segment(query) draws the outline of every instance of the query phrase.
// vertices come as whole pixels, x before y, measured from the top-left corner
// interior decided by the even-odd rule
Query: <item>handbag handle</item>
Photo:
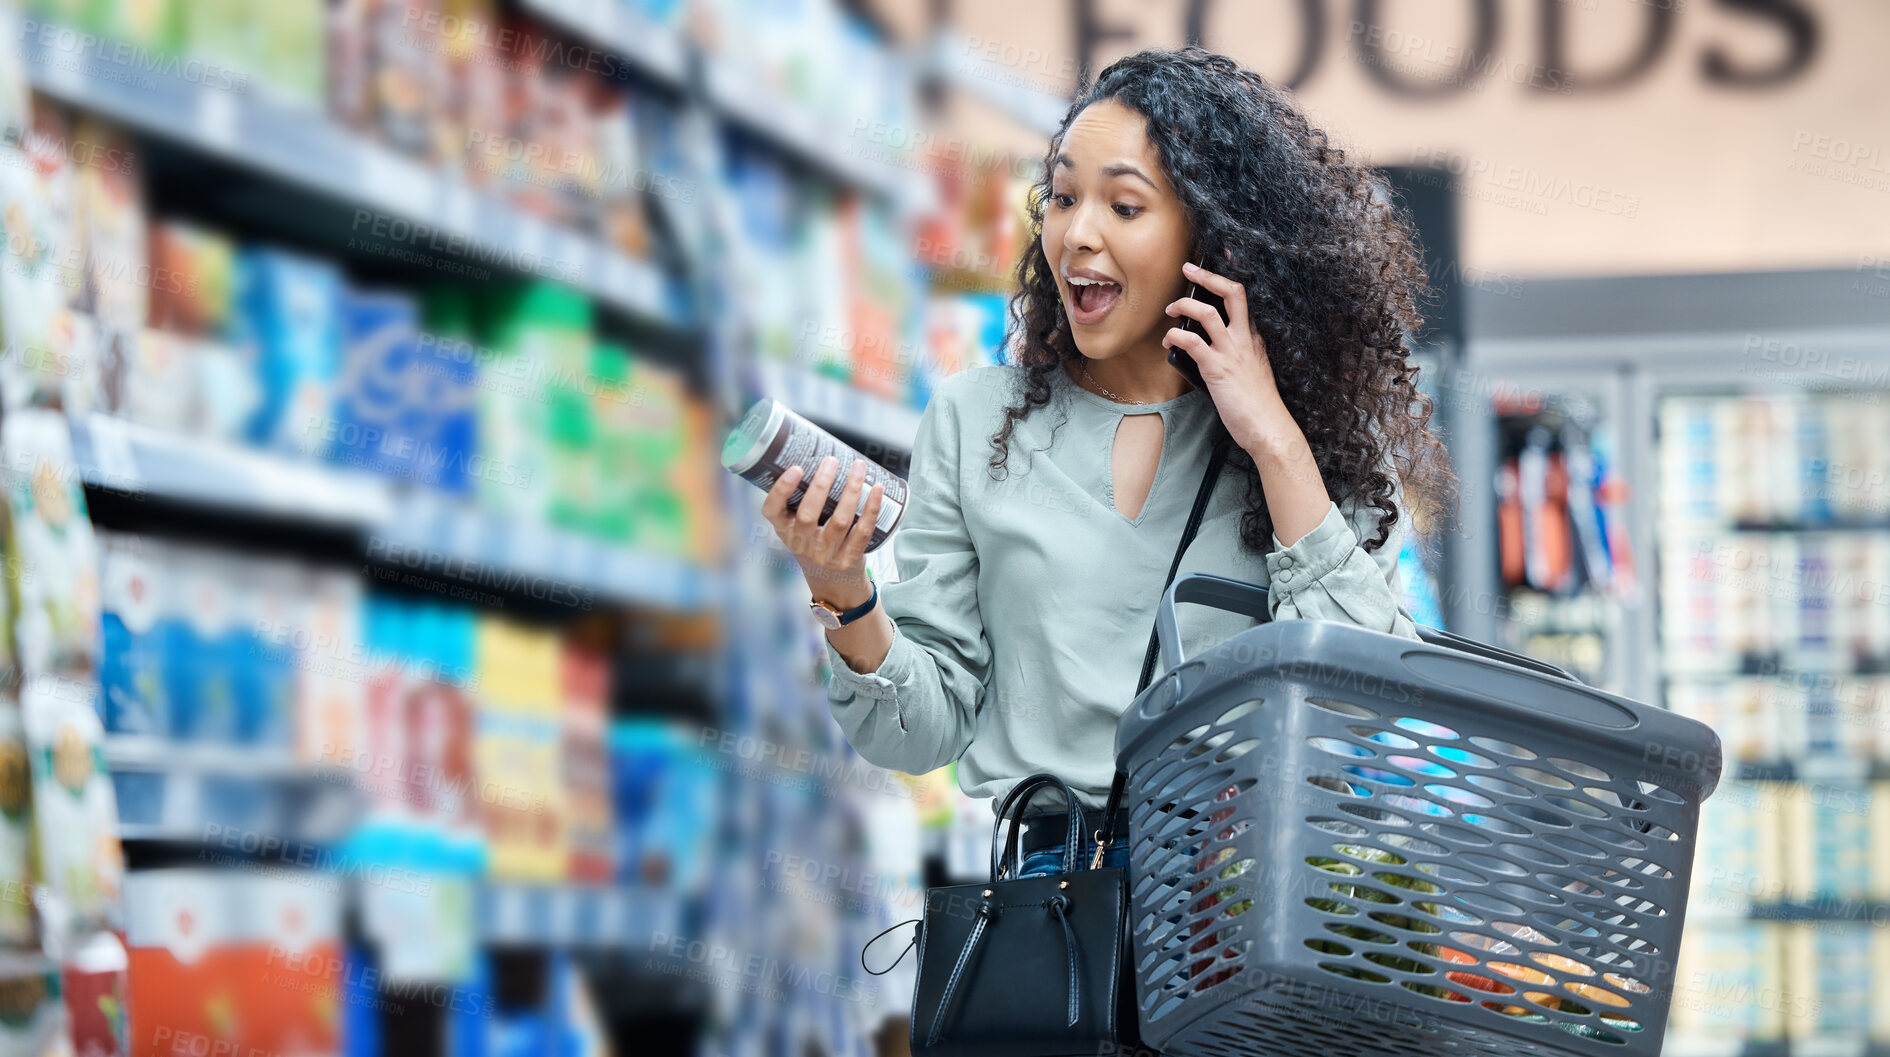
[[[1019,852],[1019,831],[1022,825],[1022,815],[1032,796],[1050,786],[1060,790],[1068,807],[1063,868],[1064,873],[1075,873],[1078,848],[1082,841],[1083,816],[1081,808],[1068,784],[1054,774],[1040,773],[1026,778],[1014,786],[1003,802],[994,825],[992,841],[991,881],[999,880],[1001,865],[1009,859],[1013,876],[1022,870]],[[1000,848],[999,838],[1003,825],[1008,820],[1012,822],[1011,830]],[[1010,818],[1014,807],[1018,817]]]

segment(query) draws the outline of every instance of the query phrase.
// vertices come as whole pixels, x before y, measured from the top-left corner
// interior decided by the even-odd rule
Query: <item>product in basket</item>
[[[873,485],[884,485],[882,504],[867,551],[875,551],[896,528],[904,513],[908,494],[906,482],[774,399],[765,397],[752,406],[728,436],[722,452],[723,466],[760,488],[768,491],[788,467],[798,465],[804,472],[803,482],[788,499],[789,510],[796,510],[822,460],[832,454],[840,463],[820,518],[823,525],[837,507],[854,460],[866,461],[867,470],[861,489],[861,510]]]

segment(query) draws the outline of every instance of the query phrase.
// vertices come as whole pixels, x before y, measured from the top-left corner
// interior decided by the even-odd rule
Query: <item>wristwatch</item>
[[[826,629],[833,630],[849,625],[869,613],[877,603],[878,595],[877,583],[873,583],[872,595],[865,602],[851,609],[843,611],[830,603],[815,599],[810,601],[810,609],[817,622]]]

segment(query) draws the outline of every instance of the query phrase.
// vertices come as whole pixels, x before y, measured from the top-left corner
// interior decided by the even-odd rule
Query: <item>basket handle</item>
[[[1264,586],[1215,575],[1200,573],[1188,573],[1177,577],[1165,593],[1158,609],[1157,627],[1163,670],[1173,671],[1184,659],[1181,653],[1175,607],[1177,603],[1197,603],[1263,620],[1269,619],[1268,592]]]
[[[1427,644],[1445,647],[1476,656],[1525,668],[1581,685],[1586,685],[1577,676],[1551,663],[1422,624],[1416,626],[1419,636]]]
[[[1268,591],[1264,586],[1206,573],[1188,573],[1177,578],[1165,594],[1158,610],[1157,629],[1164,669],[1173,671],[1183,660],[1175,611],[1177,603],[1197,603],[1263,620],[1269,618]],[[1582,685],[1580,680],[1558,666],[1420,623],[1416,628],[1419,638],[1427,644],[1513,665]]]

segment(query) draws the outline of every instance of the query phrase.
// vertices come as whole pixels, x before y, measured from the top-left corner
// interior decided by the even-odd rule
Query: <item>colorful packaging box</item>
[[[304,659],[298,674],[299,757],[303,760],[354,771],[366,748],[365,684],[368,672],[366,648],[362,640],[363,592],[360,578],[350,572],[322,570],[309,574],[297,627],[283,643],[297,649]]]
[[[318,456],[327,453],[334,429],[334,407],[342,363],[341,309],[344,292],[341,275],[330,265],[276,250],[251,250],[241,257],[238,294],[244,338],[255,350],[261,399],[247,430],[250,442],[272,449]]]
[[[176,632],[176,616],[170,593],[172,584],[164,549],[148,538],[112,533],[100,533],[103,598],[103,651],[100,680],[106,730],[115,734],[168,737],[173,729],[172,706],[165,671],[166,637]]]
[[[8,470],[7,504],[10,517],[8,578],[16,584],[19,603],[15,625],[22,671],[29,678],[51,674],[95,676],[99,650],[100,608],[97,548],[70,445],[70,435],[65,417],[50,411],[24,410],[8,414],[0,425],[0,453]]]
[[[228,882],[238,891],[236,936],[230,952],[239,1004],[246,1015],[242,1033],[243,1052],[278,1054],[321,1054],[338,1052],[341,1044],[339,1010],[344,887],[337,879],[298,870],[282,876],[235,875]]]
[[[195,1046],[202,1049],[240,1039],[256,1014],[245,1002],[236,962],[243,917],[235,901],[236,874],[192,867],[137,870],[125,879],[125,903],[132,1057],[173,1057]]]
[[[14,700],[0,701],[0,943],[21,947],[33,945],[37,925],[31,897],[32,830],[31,803],[31,767],[20,704]]]
[[[124,859],[117,832],[118,814],[114,790],[102,751],[103,732],[97,714],[92,685],[52,679],[35,679],[24,685],[21,703],[33,780],[32,806],[39,849],[39,871],[45,895],[61,904],[58,912],[46,915],[70,930],[66,936],[49,938],[52,950],[65,950],[74,937],[116,924],[124,874]]]
[[[174,736],[182,739],[234,745],[242,740],[242,694],[252,630],[243,623],[236,577],[231,570],[232,558],[219,552],[180,548],[174,553],[175,603],[181,616],[166,640],[169,649],[164,670],[169,674]]]
[[[570,817],[570,863],[567,872],[573,881],[606,883],[614,878],[616,865],[615,833],[611,809],[611,789],[607,741],[609,702],[608,665],[603,655],[569,644],[563,651],[564,735],[562,774]]]
[[[428,488],[464,492],[474,459],[473,367],[436,341],[422,341],[416,303],[401,295],[351,292],[343,297],[342,312],[346,366],[338,399],[336,448],[333,456],[337,461]]]

